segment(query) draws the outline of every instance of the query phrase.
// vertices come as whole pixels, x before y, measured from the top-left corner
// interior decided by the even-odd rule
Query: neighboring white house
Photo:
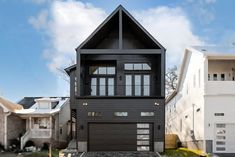
[[[228,48],[218,47],[190,47],[185,50],[185,53],[179,76],[179,81],[177,89],[166,101],[166,133],[173,133],[178,135],[183,144],[191,148],[203,150],[207,152],[220,153],[235,153],[235,47]]]
[[[25,144],[28,140],[34,141],[35,145],[40,147],[45,143],[52,143],[54,147],[66,147],[67,145],[69,134],[68,130],[69,126],[68,126],[70,118],[70,111],[69,98],[59,97],[44,98],[40,98],[26,97],[18,103],[23,105],[25,109],[16,111],[17,115],[26,120],[26,127],[25,125],[26,130],[25,134],[21,138],[21,148],[22,150]]]

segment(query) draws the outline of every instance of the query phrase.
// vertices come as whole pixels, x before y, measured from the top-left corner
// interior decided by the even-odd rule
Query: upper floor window
[[[151,70],[151,67],[149,63],[128,63],[124,64],[124,70]]]
[[[225,81],[225,74],[221,74],[221,81]]]
[[[93,96],[113,96],[114,94],[115,78],[116,70],[115,66],[112,66],[109,65],[105,66],[90,66],[89,69],[90,79],[91,77],[90,84],[90,95]]]
[[[116,73],[116,68],[113,66],[90,66],[89,69],[89,74],[92,75],[115,75]]]
[[[125,75],[125,92],[126,96],[149,96],[150,94],[150,75],[133,74],[129,74]]]
[[[216,81],[218,80],[217,75],[218,74],[213,74],[213,80]]]

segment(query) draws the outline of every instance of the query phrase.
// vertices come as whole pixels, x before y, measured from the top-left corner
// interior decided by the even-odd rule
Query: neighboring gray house
[[[120,5],[76,50],[77,54],[77,64],[65,69],[70,76],[71,120],[76,121],[76,138],[79,151],[157,151],[162,152],[164,149],[165,125],[165,48],[144,29],[130,14],[130,13]]]
[[[43,143],[52,143],[53,147],[60,148],[65,148],[68,143],[69,131],[68,133],[70,127],[68,127],[70,118],[70,109],[69,98],[65,97],[52,97],[48,98],[44,97],[26,97],[19,102],[25,109],[17,111],[17,115],[24,119],[26,124],[25,127],[26,131],[21,138],[21,149],[23,149],[25,144],[28,140],[34,141],[35,145],[39,147],[43,147]]]
[[[7,149],[13,139],[16,139],[20,137],[20,133],[21,134],[25,132],[25,127],[21,127],[24,126],[25,126],[25,122],[18,116],[17,117],[16,113],[18,110],[22,110],[23,108],[22,106],[11,102],[1,97],[0,98],[0,144],[5,146],[3,147],[6,149]]]

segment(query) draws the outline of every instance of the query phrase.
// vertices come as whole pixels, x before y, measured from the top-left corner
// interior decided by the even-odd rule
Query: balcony
[[[235,94],[235,81],[207,81],[205,89],[205,95],[216,95],[231,94]]]

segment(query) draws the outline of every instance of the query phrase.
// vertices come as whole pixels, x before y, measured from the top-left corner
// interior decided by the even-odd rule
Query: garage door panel
[[[108,124],[91,123],[90,125],[89,123],[89,150],[92,151],[136,151],[138,147],[137,144],[138,138],[137,140],[138,135],[137,134],[138,130],[137,125],[136,123],[131,124],[127,123],[116,123],[112,124],[108,123]],[[152,147],[151,144],[153,142],[149,142],[149,146]],[[149,132],[152,133],[152,127]]]

